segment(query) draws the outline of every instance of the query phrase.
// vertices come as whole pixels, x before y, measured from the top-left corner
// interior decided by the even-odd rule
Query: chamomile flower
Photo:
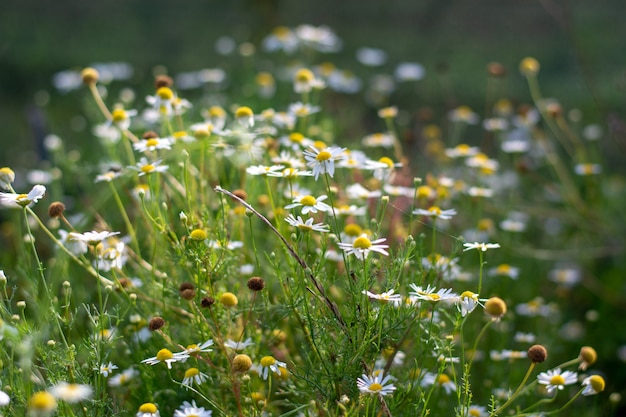
[[[119,387],[124,386],[135,377],[139,375],[139,371],[131,367],[126,369],[122,372],[112,377],[108,380],[108,385],[111,387]]]
[[[410,287],[414,290],[410,292],[411,296],[418,300],[432,301],[437,302],[455,298],[458,296],[452,292],[452,289],[441,289],[437,290],[433,287],[429,285],[424,289],[424,288],[415,284],[411,284]]]
[[[470,291],[465,291],[455,300],[457,306],[463,317],[472,312],[481,301],[478,295]]]
[[[209,410],[205,410],[204,407],[197,407],[195,400],[190,403],[186,401],[179,407],[179,409],[174,411],[173,417],[211,417],[213,411]]]
[[[68,238],[76,241],[80,241],[92,246],[98,245],[100,243],[104,240],[119,234],[121,232],[113,232],[103,231],[99,232],[95,231],[91,231],[89,232],[80,233],[76,232],[69,232]]]
[[[55,398],[50,392],[46,391],[40,391],[33,393],[28,402],[29,415],[38,417],[43,416],[49,416],[56,410],[58,406],[57,402]]]
[[[14,182],[15,178],[15,173],[11,168],[5,167],[1,167],[0,170],[0,187],[3,189],[10,190],[11,188],[11,184]]]
[[[463,417],[487,417],[489,416],[489,412],[488,412],[486,407],[484,406],[470,405],[466,411],[466,413]]]
[[[537,378],[539,384],[546,385],[546,389],[549,394],[556,390],[562,390],[567,385],[573,384],[577,382],[577,373],[570,371],[563,371],[559,368],[540,373]]]
[[[298,207],[302,207],[301,211],[303,215],[309,213],[325,212],[330,210],[332,208],[327,204],[322,201],[328,198],[326,195],[322,195],[316,198],[310,195],[304,195],[302,196],[297,196],[293,199],[293,203],[286,206],[285,205],[285,209],[290,209]]]
[[[148,358],[141,361],[141,363],[145,363],[151,365],[155,365],[162,362],[166,364],[169,370],[171,368],[173,363],[181,361],[182,362],[186,361],[189,357],[189,353],[185,352],[172,353],[169,349],[164,348],[159,350],[155,357]]]
[[[261,359],[260,364],[258,369],[259,371],[259,375],[265,380],[268,378],[270,371],[280,377],[281,373],[279,367],[286,368],[286,363],[277,360],[272,356],[266,356]]]
[[[468,106],[459,106],[448,113],[449,120],[455,122],[459,122],[473,125],[479,123],[479,118],[478,114],[474,113]]]
[[[426,372],[421,382],[421,384],[423,387],[435,385],[441,387],[445,390],[446,394],[450,394],[456,391],[457,389],[456,385],[447,374],[439,374],[439,375],[428,372]]]
[[[392,393],[397,388],[389,381],[393,380],[391,375],[383,375],[381,373],[377,375],[369,375],[363,374],[361,377],[357,378],[357,387],[362,394],[387,396]]]
[[[173,104],[176,98],[174,92],[168,87],[159,87],[154,96],[146,96],[146,102],[161,113],[161,114],[168,115],[172,114],[173,108]]]
[[[234,250],[243,247],[243,242],[239,241],[227,241],[209,240],[207,244],[208,247],[214,249],[221,249]]]
[[[362,185],[358,183],[348,185],[345,190],[348,199],[355,200],[362,200],[372,198],[379,198],[382,194],[380,190],[371,191],[366,188]]]
[[[71,237],[71,233],[66,231],[62,229],[59,229],[59,234],[61,243],[65,246],[65,248],[75,255],[79,255],[84,254],[88,252],[88,245],[83,241],[72,236]]]
[[[484,252],[490,249],[500,248],[500,245],[496,243],[483,243],[476,242],[472,243],[464,243],[463,246],[465,247],[464,251],[473,250],[471,249],[476,249]]]
[[[180,352],[189,356],[196,356],[201,353],[208,353],[213,351],[209,348],[215,343],[210,339],[200,344],[192,344],[186,347],[184,351]]]
[[[89,385],[61,382],[56,385],[50,388],[50,393],[56,398],[64,401],[70,403],[75,403],[89,399],[93,393],[93,388]]]
[[[456,210],[452,209],[443,210],[436,206],[433,206],[428,209],[415,209],[413,212],[414,215],[419,215],[428,217],[432,217],[436,219],[446,219],[444,220],[450,219],[457,214]]]
[[[395,142],[395,138],[392,134],[388,133],[376,133],[365,136],[362,140],[363,146],[368,147],[372,147],[393,148]]]
[[[138,176],[142,176],[157,172],[163,172],[168,169],[168,165],[161,165],[163,160],[157,160],[150,162],[143,156],[138,163],[134,166],[128,166],[129,169],[139,172]]]
[[[314,106],[300,102],[296,102],[289,105],[288,112],[294,116],[298,118],[299,117],[304,117],[320,112],[320,106]]]
[[[160,413],[159,413],[157,405],[153,403],[143,403],[139,408],[137,414],[136,412],[136,417],[160,417]]]
[[[224,346],[228,348],[236,351],[240,351],[245,349],[253,345],[255,344],[253,343],[251,338],[248,338],[243,341],[241,341],[237,342],[230,339],[229,339],[224,342]]]
[[[389,247],[387,244],[382,244],[387,238],[382,238],[371,241],[368,237],[367,234],[363,233],[351,243],[339,242],[338,246],[348,255],[354,254],[357,259],[363,260],[368,257],[370,252],[376,252],[386,256],[390,255],[385,249]]]
[[[99,182],[110,182],[121,175],[121,172],[118,170],[109,170],[101,174],[97,175],[94,181],[94,182],[98,183]]]
[[[100,372],[99,373],[105,377],[108,377],[110,373],[111,373],[115,370],[118,369],[118,366],[109,361],[108,364],[102,364],[99,366],[101,367],[94,369]]]
[[[402,166],[402,164],[393,162],[391,158],[387,157],[383,157],[376,161],[372,160],[367,160],[364,168],[368,169],[373,171],[373,176],[377,179],[381,181],[386,182],[390,179],[395,169]]]
[[[499,276],[508,277],[515,280],[519,277],[520,269],[516,267],[512,266],[508,264],[500,264],[494,268],[490,269],[488,273],[491,276]]]
[[[111,114],[111,118],[110,123],[115,126],[116,126],[121,130],[128,130],[130,126],[132,117],[137,115],[137,110],[126,110],[122,108],[115,108]]]
[[[168,138],[160,138],[156,137],[142,140],[133,144],[133,148],[137,151],[142,152],[152,152],[156,150],[171,150],[172,141]]]
[[[366,290],[363,290],[362,293],[366,295],[369,299],[379,300],[383,302],[390,302],[394,304],[399,304],[402,300],[402,296],[399,294],[394,294],[396,290],[392,289],[391,290],[384,292],[380,294],[376,294]]]
[[[26,207],[36,203],[42,198],[43,198],[46,192],[46,187],[42,185],[36,185],[26,194],[8,193],[0,192],[0,203],[4,204],[7,206],[16,206]]]
[[[597,394],[604,391],[605,386],[605,382],[603,377],[599,375],[591,375],[583,380],[582,385],[586,387],[583,389],[582,394],[586,396],[593,395]]]
[[[466,144],[459,144],[453,148],[449,148],[445,150],[444,154],[450,158],[460,158],[471,157],[477,155],[480,151],[478,147],[472,147]]]
[[[182,381],[182,385],[187,389],[195,383],[196,385],[200,385],[208,379],[208,375],[205,374],[199,371],[198,368],[192,367],[186,370],[184,375],[184,379]]]
[[[292,226],[304,232],[315,231],[325,233],[329,232],[328,226],[322,223],[318,223],[314,224],[314,218],[309,218],[305,221],[299,216],[295,217],[291,214],[284,220]]]
[[[312,171],[305,170],[301,170],[297,168],[292,167],[288,167],[279,172],[271,172],[266,175],[272,177],[285,178],[289,180],[293,180],[299,177],[308,176],[313,176]]]
[[[262,165],[251,166],[246,168],[246,172],[251,175],[256,176],[269,175],[272,173],[279,172],[285,168],[283,165],[274,165],[270,166]]]
[[[306,150],[304,152],[304,157],[307,162],[307,165],[312,168],[313,174],[316,180],[317,180],[320,174],[328,174],[330,177],[334,177],[335,165],[335,161],[343,158],[346,148],[343,148],[331,146],[320,150],[312,146],[311,146]]]

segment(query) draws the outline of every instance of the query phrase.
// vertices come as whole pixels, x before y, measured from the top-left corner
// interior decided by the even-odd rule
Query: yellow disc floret
[[[173,353],[168,349],[164,348],[164,349],[159,350],[156,356],[156,359],[162,362],[173,358]]]
[[[353,243],[353,248],[358,249],[368,249],[370,248],[372,244],[370,240],[370,239],[365,236],[359,236]]]

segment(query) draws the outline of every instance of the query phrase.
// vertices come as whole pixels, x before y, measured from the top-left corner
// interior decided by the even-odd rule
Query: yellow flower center
[[[274,357],[270,356],[266,356],[262,358],[260,362],[261,366],[266,367],[276,364],[276,360]]]
[[[460,297],[461,299],[466,298],[474,299],[476,298],[476,294],[470,291],[464,291],[461,295]]]
[[[321,151],[317,154],[316,159],[318,161],[326,161],[330,159],[331,159],[332,156],[330,152],[326,151]]]
[[[475,409],[471,409],[468,414],[473,417],[480,417],[480,410]]]
[[[551,385],[563,385],[565,384],[565,380],[563,376],[559,375],[555,375],[551,377],[550,382]]]
[[[113,122],[120,122],[125,120],[129,117],[127,117],[127,113],[122,109],[117,109],[112,112],[112,116]]]
[[[438,376],[437,381],[440,385],[442,385],[451,381],[449,377],[447,375],[443,374],[442,374]]]
[[[138,411],[140,412],[147,413],[151,413],[153,414],[157,412],[157,408],[155,404],[151,403],[145,403],[140,406]]]
[[[155,169],[154,165],[148,164],[141,167],[141,171],[144,173],[149,173],[154,171]]]
[[[461,106],[457,108],[457,114],[459,118],[463,119],[467,119],[471,115],[472,111],[468,106]]]
[[[605,382],[603,378],[601,376],[597,375],[592,375],[589,380],[589,382],[594,391],[599,392],[597,393],[604,391],[605,387]]]
[[[359,225],[355,224],[346,224],[344,228],[344,233],[349,236],[360,236],[362,233],[362,229]]]
[[[275,28],[274,28],[272,32],[275,36],[281,39],[282,39],[286,38],[289,34],[291,30],[287,27],[283,26],[279,26]]]
[[[208,109],[208,115],[211,117],[217,118],[221,118],[225,117],[225,112],[221,107],[217,106],[213,106]]]
[[[431,196],[434,190],[430,187],[425,185],[417,188],[416,193],[417,198],[427,198]]]
[[[371,391],[374,392],[378,392],[382,390],[382,385],[378,383],[373,383],[367,388]]]
[[[193,367],[186,370],[184,376],[186,378],[192,378],[198,375],[199,375],[199,371],[197,368],[193,368]]]
[[[207,239],[207,234],[204,230],[200,229],[194,229],[190,234],[190,238],[197,241],[202,241],[206,239]]]
[[[388,157],[383,157],[379,159],[379,162],[386,164],[388,167],[389,168],[393,168],[394,165],[393,160],[392,160]]]
[[[271,74],[270,74],[266,72],[262,72],[258,74],[257,73],[256,80],[257,84],[264,87],[271,86],[274,84],[274,80]]]
[[[181,139],[188,135],[186,131],[177,131],[173,133],[173,137],[176,139]]]
[[[157,90],[156,94],[160,99],[165,100],[172,100],[174,96],[173,92],[170,88],[166,87],[162,87]]]
[[[353,243],[353,248],[358,249],[368,249],[372,246],[370,239],[364,236],[359,236]]]
[[[456,146],[456,150],[460,153],[462,154],[466,154],[469,152],[470,148],[470,146],[466,144],[460,144]]]
[[[439,207],[435,206],[432,207],[427,210],[437,216],[439,216],[441,213],[441,209]]]
[[[29,199],[27,194],[20,194],[16,197],[16,201],[20,201]]]
[[[248,118],[254,116],[253,112],[250,107],[244,106],[242,106],[237,109],[235,113],[235,117],[238,118]]]
[[[312,196],[308,195],[306,196],[304,196],[300,201],[301,204],[305,206],[314,206],[317,202],[316,198]]]
[[[160,361],[165,361],[173,358],[173,353],[169,350],[164,348],[164,349],[159,350],[159,351],[156,356],[156,359]]]
[[[314,79],[314,75],[309,69],[303,68],[296,72],[295,78],[296,82],[304,83],[308,83],[312,81]]]
[[[289,140],[292,142],[300,144],[303,141],[304,137],[301,133],[296,132],[289,134]]]
[[[497,268],[496,270],[499,274],[506,275],[510,273],[511,269],[510,265],[506,264],[500,264]]]
[[[46,391],[40,391],[33,394],[29,401],[29,405],[32,409],[39,410],[51,410],[55,409],[57,404],[54,396]]]
[[[149,147],[156,147],[158,145],[159,141],[157,139],[153,138],[146,140],[146,146]]]

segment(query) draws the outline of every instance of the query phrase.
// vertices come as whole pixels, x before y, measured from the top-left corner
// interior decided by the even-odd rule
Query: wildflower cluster
[[[482,126],[493,142],[485,148],[464,143],[466,129],[478,128],[481,117],[466,105],[451,109],[437,123],[433,119],[421,132],[425,142],[420,157],[398,131],[403,128],[400,107],[381,105],[392,97],[393,85],[418,81],[426,75],[419,63],[401,62],[386,80],[377,77],[366,89],[367,105],[377,109],[381,131],[345,139],[332,126],[341,122],[328,109],[337,94],[353,94],[361,90],[362,80],[321,61],[318,65],[282,63],[274,74],[260,68],[242,77],[256,84],[256,95],[227,90],[226,72],[211,68],[174,77],[159,75],[153,89],[140,100],[105,99],[99,69],[88,68],[80,76],[101,112],[92,132],[98,139],[98,153],[104,156],[83,188],[89,195],[70,198],[72,181],[81,182],[83,177],[39,185],[20,195],[12,186],[17,179],[12,168],[0,168],[0,204],[18,215],[10,221],[15,231],[21,231],[11,272],[1,273],[0,341],[5,347],[1,359],[19,364],[19,371],[3,367],[0,378],[10,390],[0,391],[0,407],[8,407],[7,415],[108,415],[118,412],[139,417],[273,414],[493,416],[515,411],[556,413],[579,397],[599,394],[606,388],[601,372],[589,369],[597,360],[596,350],[586,345],[573,359],[559,362],[557,353],[548,358],[548,348],[581,340],[558,321],[586,268],[575,256],[549,263],[533,245],[564,245],[575,232],[591,235],[601,229],[580,229],[578,226],[600,202],[593,196],[602,171],[592,143],[584,143],[572,128],[562,128],[533,82],[540,66],[522,60],[522,73],[531,83],[533,102],[515,113],[510,102],[500,101],[485,115]],[[292,29],[280,26],[261,42],[266,54],[312,55],[338,51],[343,44],[332,29],[305,25]],[[358,51],[357,59],[363,66],[380,66],[386,54],[370,47]],[[539,272],[559,288],[552,294],[540,294],[529,284]],[[253,44],[243,43],[238,50],[247,58],[255,53]],[[544,186],[546,195],[516,194]],[[557,365],[532,375],[555,356]],[[54,159],[61,168],[66,161],[61,152]],[[48,219],[39,208],[49,199]]]

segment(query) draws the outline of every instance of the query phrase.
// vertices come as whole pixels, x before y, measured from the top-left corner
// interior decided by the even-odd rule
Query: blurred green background
[[[294,26],[304,23],[330,26],[344,42],[343,51],[328,58],[342,68],[356,68],[355,50],[360,47],[381,48],[389,54],[388,62],[417,61],[427,70],[415,106],[468,104],[480,112],[484,109],[487,62],[496,61],[506,65],[508,77],[504,82],[511,97],[528,101],[526,86],[516,70],[520,59],[528,55],[536,57],[542,64],[540,79],[545,97],[557,97],[565,108],[581,108],[588,122],[598,123],[610,132],[620,151],[624,151],[624,95],[626,87],[626,26],[620,21],[626,9],[624,0],[603,0],[592,2],[581,0],[484,0],[462,1],[458,0],[316,1],[260,0],[211,1],[115,0],[100,2],[81,1],[5,0],[0,15],[0,122],[2,126],[0,164],[35,166],[37,156],[23,150],[33,147],[34,140],[46,133],[56,133],[65,138],[81,128],[66,123],[77,110],[76,97],[56,95],[50,83],[53,74],[66,69],[78,69],[95,62],[124,61],[134,66],[134,82],[151,81],[154,65],[165,65],[170,73],[220,67],[224,58],[215,52],[214,44],[219,37],[227,35],[239,42],[249,41],[256,44],[277,25]],[[43,91],[51,93],[49,104],[42,112],[37,103],[48,97]],[[64,108],[67,114],[55,118],[54,108]]]
[[[336,0],[299,1],[295,0],[172,1],[158,0],[115,0],[96,2],[81,0],[3,0],[0,15],[0,126],[0,166],[36,168],[41,155],[36,148],[46,134],[54,133],[76,145],[95,140],[82,120],[84,93],[61,94],[52,87],[52,75],[67,69],[79,69],[97,62],[127,62],[134,67],[133,85],[144,85],[137,92],[139,104],[142,96],[152,92],[152,74],[155,66],[164,65],[170,73],[220,67],[233,71],[232,58],[219,55],[215,49],[215,41],[222,36],[230,36],[237,42],[251,42],[256,45],[277,25],[292,27],[305,23],[330,26],[344,42],[343,51],[323,58],[342,68],[369,71],[357,62],[355,54],[359,47],[381,48],[388,53],[388,65],[375,71],[391,72],[395,64],[404,61],[417,61],[426,68],[426,77],[418,83],[418,88],[403,96],[403,106],[419,109],[427,106],[442,110],[464,103],[483,114],[488,76],[485,68],[489,62],[501,62],[507,70],[507,77],[502,80],[502,94],[518,103],[531,102],[527,87],[517,68],[522,57],[533,56],[541,62],[540,84],[544,96],[557,98],[565,109],[581,108],[585,123],[598,123],[606,132],[604,145],[611,171],[626,174],[624,155],[626,151],[626,26],[622,21],[626,13],[626,1],[620,0],[398,0],[374,1]],[[595,346],[604,357],[604,370],[624,368],[616,356],[616,347],[626,345],[626,333],[617,329],[604,346]],[[625,317],[624,306],[607,304],[606,316]],[[620,391],[626,380],[625,372],[616,372],[612,385]],[[609,266],[612,280],[620,283],[623,270]],[[590,336],[600,338],[612,328],[589,329]],[[603,271],[599,261],[598,274]]]

